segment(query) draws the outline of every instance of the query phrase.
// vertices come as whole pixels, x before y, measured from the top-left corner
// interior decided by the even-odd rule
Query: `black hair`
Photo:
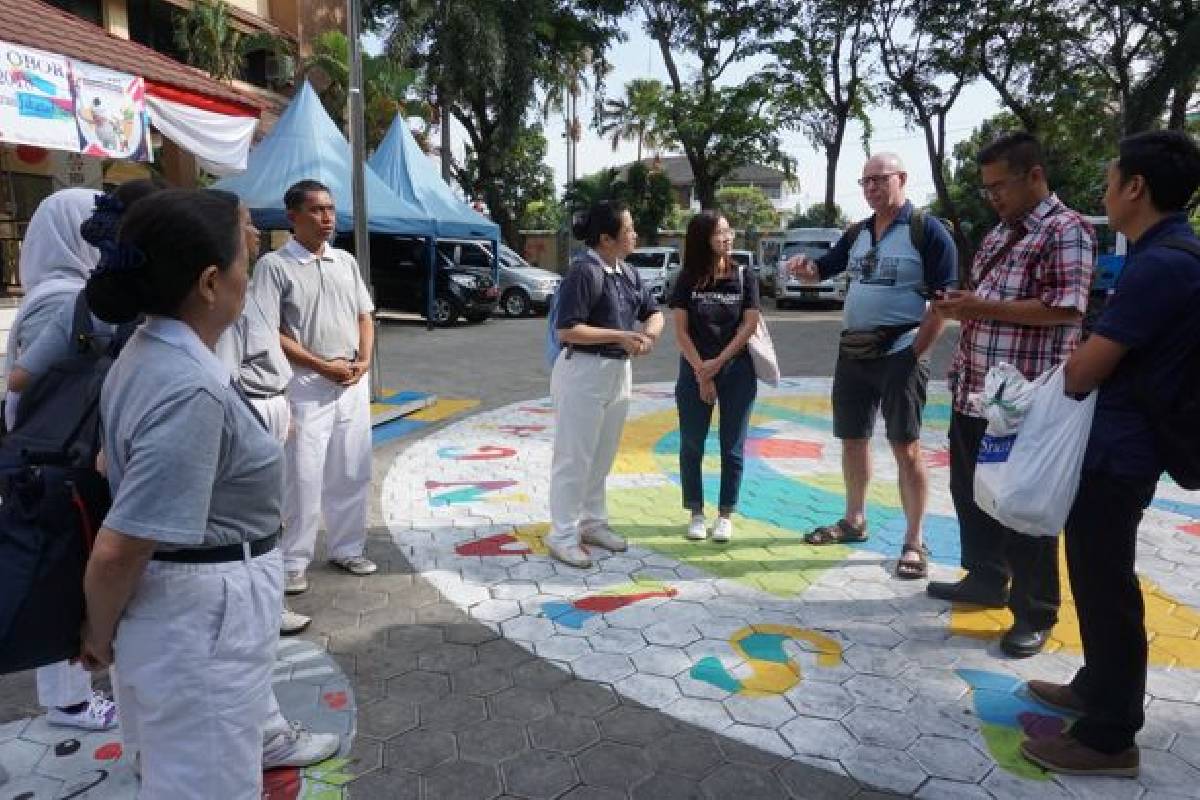
[[[287,210],[298,210],[302,208],[310,193],[324,192],[332,195],[328,187],[318,181],[310,179],[306,179],[297,182],[287,189],[284,195],[284,205]]]
[[[721,220],[726,218],[721,212],[713,210],[704,210],[693,216],[689,222],[685,235],[683,265],[680,279],[685,287],[693,289],[709,285],[715,274],[717,255],[713,249],[710,240]]]
[[[242,240],[238,197],[230,193],[216,190],[169,189],[155,194],[153,203],[138,203],[123,216],[116,241],[103,243],[100,263],[87,282],[86,290],[89,307],[96,316],[111,323],[128,323],[144,313],[175,317],[203,271],[214,264],[221,270],[228,269],[238,256]]]
[[[168,188],[168,184],[159,177],[128,181],[121,184],[105,195],[98,195],[94,213],[80,225],[80,234],[86,242],[97,248],[105,241],[115,242],[118,228],[122,215],[139,200]]]
[[[621,215],[628,210],[624,203],[614,200],[594,202],[588,210],[576,213],[572,219],[572,234],[575,238],[584,242],[590,247],[594,247],[599,243],[601,235],[606,234],[614,238],[619,234],[623,220]]]
[[[1016,131],[1001,135],[979,151],[977,161],[980,166],[1004,162],[1011,173],[1016,174],[1028,173],[1035,167],[1045,168],[1045,159],[1042,145],[1036,137],[1026,131]]]
[[[1193,137],[1184,131],[1164,130],[1140,133],[1122,139],[1119,144],[1119,154],[1116,165],[1124,183],[1137,174],[1144,179],[1152,205],[1160,212],[1169,213],[1187,210],[1192,207],[1197,190],[1200,185],[1200,148]]]

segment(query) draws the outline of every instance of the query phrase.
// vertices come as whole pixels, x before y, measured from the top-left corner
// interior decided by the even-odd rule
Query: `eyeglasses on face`
[[[1029,173],[1019,173],[994,182],[982,185],[980,189],[980,196],[986,200],[995,198],[1000,194],[1004,192],[1008,186],[1024,178]]]
[[[885,185],[889,178],[900,173],[898,172],[889,172],[876,175],[864,176],[857,181],[859,186],[865,188],[873,184],[878,185]]]

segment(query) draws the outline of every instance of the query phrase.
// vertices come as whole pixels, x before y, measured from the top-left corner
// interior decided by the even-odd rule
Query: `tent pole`
[[[352,185],[355,252],[364,283],[373,294],[370,259],[370,243],[365,183],[365,120],[364,116],[360,0],[348,0],[348,35],[350,51],[349,125],[352,159]],[[371,351],[370,374],[370,395],[373,402],[380,400],[382,382],[380,374],[378,354],[379,349],[378,322],[373,320],[375,328],[375,344]]]

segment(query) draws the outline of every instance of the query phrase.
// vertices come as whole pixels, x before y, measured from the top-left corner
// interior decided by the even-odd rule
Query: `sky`
[[[902,114],[882,105],[870,110],[874,130],[871,144],[872,152],[897,152],[909,171],[908,196],[919,205],[929,202],[935,194],[923,134],[918,128],[907,129]],[[611,47],[609,59],[614,68],[606,79],[606,96],[623,97],[625,83],[636,78],[655,78],[667,83],[668,78],[658,46],[643,33],[639,17],[622,20],[621,28],[627,39]],[[781,135],[785,152],[796,161],[797,181],[785,198],[788,207],[807,206],[824,200],[825,159],[799,131],[784,131]],[[622,142],[614,153],[610,139],[601,137],[592,126],[592,102],[589,96],[580,99],[579,112],[583,126],[583,137],[577,147],[578,160],[577,175],[584,176],[604,168],[623,165],[636,159],[636,144]],[[862,127],[851,121],[839,161],[835,199],[852,220],[870,214],[857,183],[866,159],[861,143]],[[948,152],[983,120],[1002,110],[999,99],[987,84],[977,83],[963,90],[947,121]],[[561,191],[566,179],[567,151],[562,114],[555,113],[545,123],[548,146],[547,161],[554,172],[556,184]],[[756,69],[754,63],[733,66],[727,73],[728,82],[744,79]],[[462,157],[462,130],[452,133],[455,156]],[[368,40],[366,47],[373,51],[378,45]]]

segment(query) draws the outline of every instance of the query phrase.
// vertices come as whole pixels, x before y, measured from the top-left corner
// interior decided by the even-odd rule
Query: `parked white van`
[[[804,255],[815,260],[829,252],[844,232],[836,228],[796,228],[787,230],[776,266],[775,294],[777,307],[781,309],[807,302],[831,301],[844,302],[847,287],[844,274],[813,284],[805,284],[790,274],[786,266],[787,261],[796,255]]]

